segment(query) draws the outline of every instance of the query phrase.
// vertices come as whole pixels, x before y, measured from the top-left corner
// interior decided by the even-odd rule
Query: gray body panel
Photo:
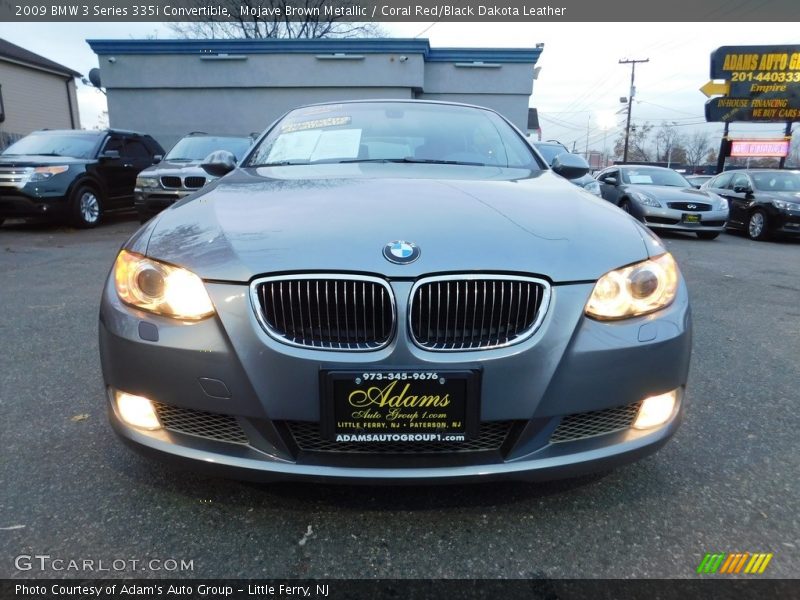
[[[594,280],[611,269],[647,258],[648,253],[637,225],[600,200],[575,191],[567,181],[549,172],[463,166],[355,164],[351,165],[289,166],[238,170],[160,216],[147,245],[147,255],[187,267],[205,279],[229,281],[248,281],[260,273],[313,270],[358,271],[396,277],[411,277],[443,271],[502,271],[542,274],[556,282]],[[416,243],[422,250],[420,259],[410,265],[391,265],[380,254],[385,243],[400,239]]]

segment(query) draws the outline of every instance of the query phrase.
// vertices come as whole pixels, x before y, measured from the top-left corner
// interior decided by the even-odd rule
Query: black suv
[[[75,226],[86,228],[97,225],[104,211],[133,207],[136,175],[163,155],[163,148],[150,136],[134,132],[117,130],[45,130],[32,133],[13,144],[0,155],[0,225],[7,218],[55,217],[69,219]]]
[[[200,189],[215,178],[200,167],[201,163],[213,152],[223,150],[231,153],[238,162],[254,142],[253,137],[241,136],[212,135],[204,132],[193,132],[184,137],[175,144],[161,162],[142,171],[136,179],[135,204],[142,223],[183,197]]]

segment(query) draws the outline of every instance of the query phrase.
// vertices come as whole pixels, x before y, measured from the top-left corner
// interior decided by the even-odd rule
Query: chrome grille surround
[[[259,323],[269,335],[278,341],[292,346],[330,351],[374,351],[386,347],[396,335],[396,309],[394,295],[388,281],[372,276],[324,273],[305,273],[302,274],[265,277],[254,280],[250,285],[251,302]],[[305,302],[294,308],[292,295],[298,295],[298,302]],[[279,297],[281,314],[278,320],[277,304]],[[270,303],[274,308],[274,315],[268,315]],[[283,285],[287,285],[287,291],[283,292]],[[349,327],[352,316],[353,327]],[[380,302],[380,314],[377,307]],[[327,291],[323,301],[322,296]]]
[[[186,189],[199,189],[203,187],[206,183],[206,178],[202,176],[187,176],[183,178],[183,184]]]
[[[167,189],[180,189],[182,186],[182,182],[180,176],[160,176],[160,182],[163,187]]]
[[[491,274],[455,274],[429,277],[418,280],[412,288],[409,301],[408,322],[410,337],[417,346],[425,350],[450,352],[486,350],[500,348],[523,342],[532,336],[540,326],[548,311],[551,295],[550,283],[540,278],[523,276]],[[440,336],[440,320],[443,301],[445,317],[445,334]],[[484,325],[490,293],[493,297],[485,336]],[[428,310],[421,310],[424,300],[426,287],[428,289],[427,300]],[[504,323],[502,315],[507,301],[509,310]],[[445,285],[446,300],[441,300],[441,285]],[[463,290],[463,317],[458,314]],[[495,304],[499,304],[499,313],[494,320]],[[455,317],[449,319],[451,301]],[[431,328],[434,313],[437,319],[436,327]],[[471,326],[467,327],[470,309],[472,313]],[[436,301],[432,299],[434,285],[436,285]],[[524,313],[522,298],[525,294]],[[451,323],[454,328],[449,336]],[[473,298],[471,310],[469,298]],[[476,333],[476,324],[481,321]],[[512,329],[511,318],[514,314]]]
[[[637,415],[642,402],[640,401],[628,405],[595,411],[571,414],[564,417],[551,436],[550,443],[569,442],[614,432],[629,429]]]
[[[211,440],[244,445],[249,445],[249,440],[235,417],[227,415],[167,405],[159,402],[153,402],[160,422],[166,430]]]
[[[34,170],[34,167],[4,167],[0,167],[0,187],[8,187],[23,188],[27,183]]]

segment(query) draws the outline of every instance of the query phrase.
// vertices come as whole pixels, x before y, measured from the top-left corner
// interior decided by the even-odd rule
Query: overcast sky
[[[426,37],[434,47],[533,47],[537,42],[546,44],[539,63],[541,71],[534,87],[530,103],[539,109],[544,139],[557,139],[571,147],[574,142],[578,151],[585,150],[588,135],[589,148],[603,150],[604,141],[610,149],[624,122],[624,114],[615,114],[623,107],[618,100],[629,93],[630,66],[617,64],[620,58],[650,59],[649,63],[636,66],[636,99],[633,110],[633,123],[676,121],[687,133],[699,127],[719,136],[723,124],[704,124],[703,107],[705,98],[698,88],[708,80],[710,52],[722,45],[789,44],[797,42],[797,24],[775,23],[637,23],[557,23],[553,24],[517,23],[490,24],[470,23],[387,23],[382,26],[390,37]],[[166,25],[150,23],[24,23],[5,27],[0,37],[85,74],[98,63],[95,56],[86,43],[85,39],[174,37]],[[104,96],[98,90],[79,84],[78,93],[83,127],[94,127],[105,104]],[[782,135],[783,124],[735,125],[730,126],[733,134],[749,133],[761,137]]]

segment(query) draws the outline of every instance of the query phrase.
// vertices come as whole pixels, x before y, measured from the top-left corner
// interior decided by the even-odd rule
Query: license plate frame
[[[701,215],[697,213],[682,213],[682,222],[692,224],[701,224]]]
[[[323,438],[332,441],[351,441],[342,437],[363,434],[388,434],[392,439],[372,439],[368,441],[407,441],[411,444],[422,441],[465,441],[477,437],[479,429],[480,403],[480,369],[442,370],[410,367],[410,368],[346,370],[331,369],[320,371],[321,407],[321,431]],[[436,434],[422,439],[414,434]],[[354,393],[354,404],[348,398]],[[449,403],[443,405],[445,394]],[[431,398],[438,395],[438,401]],[[394,439],[402,436],[408,439]]]

